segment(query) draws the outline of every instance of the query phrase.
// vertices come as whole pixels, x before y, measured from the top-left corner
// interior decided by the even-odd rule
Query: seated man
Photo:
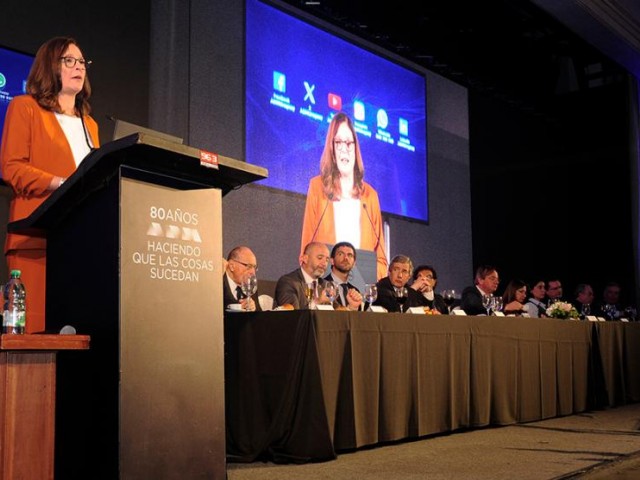
[[[381,306],[390,312],[406,312],[410,307],[426,306],[426,301],[422,294],[407,285],[412,273],[413,267],[411,259],[407,256],[403,255],[396,255],[391,261],[388,271],[388,276],[381,279],[377,282],[378,295],[376,301],[372,304]],[[406,288],[407,296],[402,306],[398,299],[398,292],[402,287]]]
[[[350,310],[360,310],[363,304],[362,296],[356,286],[348,282],[349,274],[354,267],[356,262],[356,249],[350,242],[339,242],[334,245],[331,252],[331,272],[325,278],[325,280],[332,281],[338,286],[338,295],[336,298],[335,303],[339,306],[345,307]]]
[[[411,287],[422,295],[425,299],[424,301],[426,306],[433,310],[437,310],[440,314],[448,314],[448,309],[442,295],[436,293],[435,290],[437,283],[437,273],[434,267],[430,265],[421,265],[416,267],[413,273]]]
[[[485,265],[478,267],[475,274],[474,285],[466,287],[463,291],[461,297],[461,308],[468,315],[487,315],[487,310],[483,304],[483,297],[492,296],[498,288],[499,282],[499,276],[496,268],[490,265]]]
[[[329,261],[329,251],[327,247],[324,243],[316,242],[310,242],[305,248],[299,258],[300,268],[295,270],[280,277],[277,282],[275,289],[275,305],[280,306],[287,304],[293,305],[294,309],[307,309],[310,307],[305,291],[315,283],[318,288],[323,288],[325,281],[322,276],[327,268]],[[329,302],[324,294],[319,303]]]
[[[260,311],[259,302],[256,301],[255,295],[246,299],[241,289],[242,282],[246,280],[250,275],[255,275],[258,268],[256,261],[256,257],[250,248],[245,246],[237,246],[230,251],[224,264],[225,268],[225,272],[223,276],[223,300],[224,308],[227,309],[228,305],[239,303],[243,310],[254,311]]]

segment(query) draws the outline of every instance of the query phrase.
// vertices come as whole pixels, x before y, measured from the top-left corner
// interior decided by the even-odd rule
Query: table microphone
[[[309,243],[313,242],[314,241],[320,225],[328,207],[330,201],[332,201],[333,197],[333,193],[329,193],[329,194],[326,201],[325,206],[320,217],[320,218]]]
[[[372,229],[372,230],[377,241],[375,248],[374,246],[374,251],[377,251],[377,246],[381,246],[382,255],[386,262],[389,267],[389,262],[384,249],[384,246],[381,245],[380,238],[377,233],[375,226],[368,212],[367,205],[367,204],[363,202],[362,205],[368,219],[371,225]]]

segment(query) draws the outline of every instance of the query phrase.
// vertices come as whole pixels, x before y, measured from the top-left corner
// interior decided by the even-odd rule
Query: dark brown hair
[[[352,122],[349,116],[344,113],[340,112],[335,114],[330,123],[326,136],[324,149],[321,158],[320,167],[324,193],[329,198],[333,200],[337,200],[341,199],[342,195],[340,180],[340,173],[336,163],[334,139],[338,129],[342,123],[346,123],[353,134],[354,142],[355,161],[353,179],[353,188],[351,193],[354,198],[359,198],[364,190],[363,180],[364,174],[364,168],[358,138]]]
[[[38,103],[44,109],[55,112],[62,113],[58,100],[58,95],[62,87],[60,71],[61,67],[61,58],[71,43],[79,47],[77,42],[72,37],[55,37],[42,44],[38,50],[27,80],[26,90]],[[86,75],[82,90],[76,96],[75,106],[77,114],[84,115],[89,114],[91,110],[88,100],[92,94],[88,76]]]

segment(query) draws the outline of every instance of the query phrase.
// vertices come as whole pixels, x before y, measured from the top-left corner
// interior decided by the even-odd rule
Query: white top
[[[81,118],[79,117],[55,113],[55,115],[64,133],[71,148],[76,166],[77,167],[90,151],[90,147],[87,143],[88,134],[86,138]]]
[[[356,249],[360,248],[361,239],[360,222],[361,203],[359,199],[343,199],[338,201],[333,202],[334,214],[335,233],[336,242],[346,241],[351,243]]]
[[[538,306],[545,308],[545,304],[534,298],[530,298],[524,305],[523,309],[528,313],[529,317],[535,318],[539,318],[539,311]]]

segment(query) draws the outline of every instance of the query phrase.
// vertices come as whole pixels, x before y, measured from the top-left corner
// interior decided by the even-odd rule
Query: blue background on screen
[[[33,60],[33,56],[22,53],[6,48],[0,46],[0,132],[2,132],[7,109],[9,103],[13,97],[25,93],[26,82]]]
[[[319,174],[319,164],[329,122],[338,106],[356,122],[365,170],[365,180],[377,190],[382,210],[388,213],[428,222],[426,111],[426,81],[423,75],[390,61],[257,0],[246,0],[246,162],[267,168],[270,176],[260,184],[306,195],[310,178]]]

